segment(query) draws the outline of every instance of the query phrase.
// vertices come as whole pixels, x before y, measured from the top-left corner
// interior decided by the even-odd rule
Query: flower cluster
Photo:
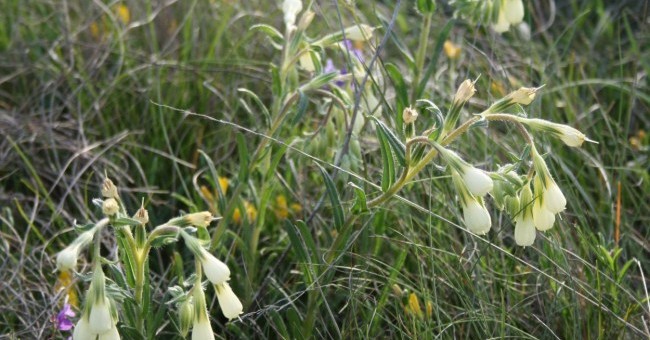
[[[226,318],[231,319],[237,318],[243,311],[243,307],[239,299],[233,291],[228,282],[230,279],[230,271],[227,265],[209,252],[202,246],[200,240],[190,235],[182,230],[181,234],[186,244],[200,262],[204,273],[207,278],[215,287],[217,298],[223,314]],[[212,333],[205,305],[204,293],[199,278],[193,289],[194,291],[193,302],[195,307],[193,321],[193,339],[211,339],[211,337],[205,337],[204,334]],[[182,320],[183,317],[183,307],[178,311]]]

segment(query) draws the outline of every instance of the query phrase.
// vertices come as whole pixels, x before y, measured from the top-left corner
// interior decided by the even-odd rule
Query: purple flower
[[[57,315],[57,328],[62,331],[68,331],[72,329],[74,325],[71,320],[67,319],[70,317],[74,317],[76,315],[74,311],[72,311],[70,304],[65,303],[61,311]]]
[[[346,39],[344,42],[345,45],[348,50],[361,62],[365,61],[364,60],[363,51],[354,47],[353,43],[349,40]]]

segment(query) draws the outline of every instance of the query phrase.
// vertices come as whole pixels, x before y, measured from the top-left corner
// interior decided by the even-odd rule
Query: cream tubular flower
[[[203,211],[203,212],[192,213],[184,216],[183,218],[185,223],[198,227],[207,227],[210,223],[212,221],[213,217],[211,213],[207,211]]]
[[[533,198],[532,192],[530,188],[530,184],[529,182],[525,184],[520,193],[519,198],[521,210],[515,219],[515,241],[518,246],[529,246],[533,244],[536,236],[536,232],[531,205]]]
[[[534,202],[532,211],[535,228],[540,231],[546,231],[552,228],[555,221],[555,214],[546,208],[542,201],[541,197],[538,197]]]
[[[561,190],[554,181],[550,178],[550,183],[548,183],[543,194],[544,205],[550,212],[554,213],[558,213],[563,211],[566,207],[566,199]]]
[[[230,271],[226,264],[221,261],[208,252],[208,251],[201,247],[200,259],[204,272],[206,276],[213,284],[217,284],[225,282],[230,279]]]
[[[586,141],[594,142],[586,137],[583,133],[576,129],[567,125],[555,123],[541,119],[531,119],[521,118],[518,120],[536,130],[549,133],[562,140],[567,146],[574,147],[579,147]]]
[[[89,322],[90,330],[94,333],[98,334],[102,334],[107,332],[114,328],[114,324],[112,320],[110,309],[110,303],[107,297],[99,297],[92,305],[90,312],[89,318]]]
[[[358,25],[352,26],[345,29],[345,38],[348,39],[358,41],[367,41],[371,39],[373,35],[374,28],[368,25],[364,24],[360,24]]]
[[[240,301],[231,288],[227,282],[224,282],[215,286],[217,294],[218,301],[224,315],[226,317],[230,320],[236,318],[243,313],[243,307]]]
[[[301,0],[285,0],[282,5],[282,10],[284,14],[284,20],[287,30],[295,29],[295,24],[298,12],[302,11],[303,5]]]
[[[515,222],[515,241],[517,245],[522,246],[531,246],[534,242],[536,235],[536,231],[534,222],[531,215],[527,215],[518,217]]]
[[[491,178],[483,171],[477,168],[469,166],[465,168],[462,174],[462,178],[465,184],[472,195],[481,197],[485,195],[493,189],[494,184]]]
[[[86,317],[82,315],[77,324],[75,325],[72,338],[75,340],[84,340],[95,339],[97,335],[90,330],[90,326]]]
[[[483,196],[493,189],[494,184],[491,178],[483,171],[474,167],[465,161],[453,151],[445,148],[435,143],[434,147],[439,151],[441,155],[453,170],[452,171],[458,172],[461,176],[462,181],[471,194],[475,196]]]
[[[94,228],[90,230],[85,232],[84,232],[77,237],[70,245],[58,253],[56,261],[57,263],[57,270],[63,271],[68,270],[74,269],[78,260],[78,256],[81,249],[85,247],[92,241],[95,232]]]
[[[499,8],[497,23],[493,23],[492,27],[496,32],[501,33],[506,32],[510,28],[510,24],[506,17],[505,11],[503,9],[503,4],[501,4]]]
[[[454,103],[464,103],[468,101],[473,97],[476,92],[475,83],[469,79],[464,80],[457,90],[457,91],[454,97]]]
[[[524,6],[522,0],[506,0],[502,2],[503,10],[505,15],[505,19],[510,23],[508,24],[514,25],[518,24],[522,22],[524,17]]]
[[[473,199],[469,199],[463,206],[464,220],[465,225],[467,226],[469,230],[476,234],[481,235],[488,233],[491,228],[491,218],[489,213],[482,202],[478,200]]]
[[[194,295],[195,305],[194,303],[195,310],[195,314],[192,331],[192,340],[215,340],[214,335],[209,318],[207,311],[206,306],[205,296],[200,282],[197,282],[194,287]]]

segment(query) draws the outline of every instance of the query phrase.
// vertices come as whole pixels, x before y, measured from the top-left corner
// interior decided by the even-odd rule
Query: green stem
[[[418,85],[420,80],[420,73],[423,71],[426,54],[432,21],[433,13],[429,13],[425,15],[425,16],[423,21],[419,39],[419,45],[417,53],[416,51],[415,66],[414,75],[412,85],[413,83],[413,91],[411,101],[415,102],[417,98],[415,98],[417,90]]]

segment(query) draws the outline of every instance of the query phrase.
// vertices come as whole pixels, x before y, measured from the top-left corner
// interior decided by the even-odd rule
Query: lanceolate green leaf
[[[344,223],[344,214],[343,209],[341,205],[340,198],[333,181],[329,175],[323,167],[318,164],[315,164],[318,166],[324,180],[328,196],[330,200],[332,206],[334,218],[335,226],[338,231],[343,227]]]

